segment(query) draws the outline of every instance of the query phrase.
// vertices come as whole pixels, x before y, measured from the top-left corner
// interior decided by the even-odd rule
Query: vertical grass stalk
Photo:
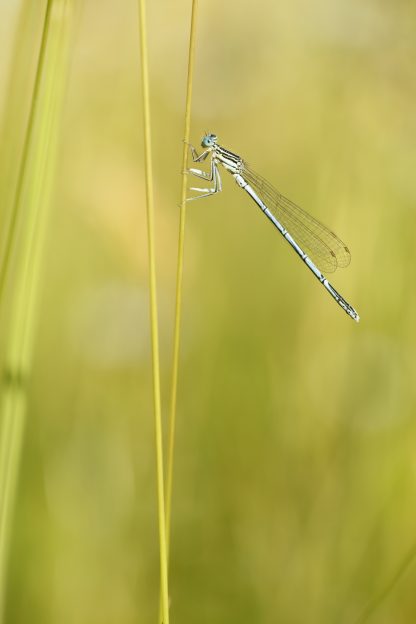
[[[51,10],[53,4],[53,0],[48,0],[46,5],[43,29],[39,51],[38,61],[35,75],[33,93],[28,118],[21,156],[16,187],[10,219],[8,226],[3,250],[1,250],[0,259],[0,306],[4,305],[3,304],[5,284],[9,271],[11,257],[16,237],[16,231],[21,210],[22,204],[22,196],[28,165],[29,151],[33,136],[35,125],[35,120],[39,106],[40,91],[42,76],[44,75],[46,47],[50,25]]]
[[[21,189],[16,207],[24,212],[25,219],[19,234],[19,260],[8,301],[11,310],[2,375],[0,412],[1,420],[0,462],[1,477],[0,488],[0,622],[4,622],[4,613],[8,554],[10,547],[11,527],[17,488],[19,466],[27,407],[27,382],[30,375],[33,344],[36,323],[44,237],[48,220],[48,202],[53,176],[58,125],[67,67],[67,53],[72,1],[68,0],[54,0],[48,2],[45,20],[49,20],[44,43],[44,58],[36,92],[36,107],[32,105],[33,115],[30,135],[22,155],[23,162],[20,167],[19,182]]]
[[[147,44],[146,17],[145,0],[139,0],[139,18],[141,62],[145,157],[146,197],[149,271],[150,307],[152,355],[153,389],[155,430],[157,485],[160,565],[161,607],[163,624],[169,624],[169,603],[167,549],[166,538],[164,476],[161,409],[159,351],[157,301],[154,232],[154,209],[152,163],[151,142],[151,127],[148,67]]]
[[[45,27],[45,13],[46,1],[42,0],[41,4],[22,2],[14,34],[14,40],[10,57],[11,61],[7,80],[0,128],[2,149],[0,153],[0,260],[1,270],[4,271],[3,257],[10,228],[13,209],[16,203],[16,194],[17,182],[22,164],[22,154],[23,146],[27,138],[28,124],[35,99],[33,96],[36,77],[39,73],[39,64]]]
[[[192,0],[192,6],[188,61],[187,89],[186,94],[183,153],[182,168],[183,175],[182,180],[178,247],[176,281],[176,293],[173,350],[171,387],[168,436],[167,477],[166,514],[167,540],[168,554],[169,556],[171,524],[171,517],[175,436],[177,401],[178,371],[179,362],[180,342],[183,273],[186,211],[187,176],[188,158],[188,147],[190,132],[191,106],[194,65],[198,0]]]

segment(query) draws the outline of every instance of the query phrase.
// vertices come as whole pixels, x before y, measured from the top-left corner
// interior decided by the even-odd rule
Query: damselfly
[[[358,322],[359,316],[352,306],[340,295],[324,276],[320,269],[326,272],[333,272],[339,267],[347,267],[351,258],[347,246],[329,229],[298,206],[282,195],[268,182],[254,171],[241,157],[219,145],[215,134],[204,134],[201,144],[204,150],[199,156],[192,144],[190,146],[193,162],[204,162],[210,155],[210,170],[206,172],[195,168],[188,169],[188,173],[213,183],[213,188],[191,188],[191,190],[199,192],[197,196],[189,198],[188,201],[210,196],[222,190],[221,178],[218,165],[220,164],[232,174],[238,186],[245,190],[275,226],[320,282],[348,315]]]

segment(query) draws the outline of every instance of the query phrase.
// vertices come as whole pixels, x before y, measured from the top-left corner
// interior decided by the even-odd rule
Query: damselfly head
[[[201,142],[201,146],[207,148],[212,147],[216,144],[217,140],[217,136],[214,134],[210,133],[206,133],[203,138]]]

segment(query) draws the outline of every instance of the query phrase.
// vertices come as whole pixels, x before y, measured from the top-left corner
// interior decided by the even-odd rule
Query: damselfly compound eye
[[[201,144],[202,147],[212,147],[217,141],[217,136],[214,134],[205,134],[203,138]]]

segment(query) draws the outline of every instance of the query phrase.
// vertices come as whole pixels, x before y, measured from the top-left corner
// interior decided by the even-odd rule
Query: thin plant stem
[[[185,110],[184,139],[182,166],[182,180],[179,225],[178,252],[177,261],[174,330],[170,406],[168,428],[168,444],[166,478],[167,482],[166,491],[166,533],[167,557],[169,562],[171,527],[174,455],[176,420],[178,376],[180,341],[183,273],[186,211],[188,148],[190,133],[191,110],[195,49],[198,0],[192,0],[190,32],[188,58],[188,68]],[[162,610],[162,589],[161,587],[160,602],[160,613]]]
[[[154,208],[151,139],[151,125],[149,88],[145,0],[139,0],[139,18],[141,57],[141,64],[145,157],[146,196],[149,272],[150,306],[152,357],[153,389],[155,432],[157,483],[160,567],[162,619],[164,624],[169,624],[168,564],[167,559],[164,476],[162,431],[160,385],[159,345],[158,330],[158,318],[155,255],[154,226]]]
[[[21,210],[22,196],[27,169],[30,147],[32,141],[34,129],[34,124],[39,104],[41,80],[44,73],[46,47],[50,25],[53,0],[47,0],[37,66],[35,75],[33,92],[22,152],[12,210],[4,247],[4,251],[1,257],[0,268],[0,305],[2,305],[5,285],[8,274],[11,257],[15,241],[16,229]]]
[[[192,0],[192,6],[188,61],[187,89],[186,94],[184,137],[182,168],[182,181],[180,211],[176,282],[176,296],[174,330],[172,371],[168,439],[167,476],[166,515],[167,538],[168,556],[170,546],[171,518],[173,479],[174,455],[177,402],[178,371],[179,363],[180,342],[183,274],[185,233],[186,209],[187,178],[188,150],[190,131],[191,108],[195,50],[198,0]]]
[[[11,51],[11,61],[5,91],[6,95],[0,126],[0,139],[2,147],[0,154],[0,195],[2,199],[0,206],[0,263],[2,259],[6,241],[8,237],[12,210],[14,205],[22,153],[27,131],[28,121],[33,101],[33,94],[45,21],[46,2],[43,0],[39,3],[27,2],[20,2],[21,7],[13,37],[14,41]],[[8,285],[10,285],[12,267],[10,265]],[[24,215],[20,215],[19,223],[24,222]],[[7,296],[3,295],[3,302]],[[4,322],[2,318],[2,324],[4,330]]]
[[[58,114],[61,107],[65,74],[65,65],[67,48],[70,0],[57,1],[58,10],[54,11],[48,35],[46,60],[40,77],[39,102],[33,121],[33,141],[26,156],[25,176],[21,183],[25,186],[21,196],[26,205],[25,210],[26,218],[22,235],[23,241],[19,256],[20,261],[11,297],[11,318],[6,349],[5,366],[2,377],[1,398],[1,421],[0,468],[2,472],[2,487],[0,505],[0,622],[4,622],[4,613],[7,563],[17,486],[27,407],[27,381],[30,374],[39,292],[42,256],[48,213],[48,207],[55,160],[52,153],[56,147]]]
[[[190,133],[190,128],[192,93],[196,34],[196,24],[198,0],[192,0],[190,33],[188,59],[188,67],[185,112],[184,137],[182,168],[182,182],[180,207],[176,286],[174,331],[171,387],[168,434],[166,505],[166,533],[167,555],[169,562],[171,528],[171,518],[172,502],[174,455],[176,420],[178,376],[180,341],[182,294],[185,232],[188,148]],[[161,587],[160,602],[160,613],[162,610],[162,589]]]
[[[16,317],[13,313],[6,348],[7,358],[1,381],[1,401],[0,464],[0,622],[3,615],[3,609],[9,536],[9,522],[14,504],[17,474],[17,468],[19,461],[21,441],[23,434],[23,425],[21,393],[22,380],[10,362],[10,355],[14,348],[16,333],[13,328],[21,326]],[[15,233],[18,216],[21,211],[24,190],[28,175],[28,170],[31,163],[29,156],[35,130],[36,116],[41,99],[41,85],[44,80],[45,68],[46,49],[49,38],[52,2],[48,0],[45,12],[40,48],[29,115],[20,162],[16,189],[12,209],[11,219],[6,237],[4,254],[0,267],[0,304],[3,303],[2,298],[12,250],[15,240]],[[13,309],[17,308],[15,303],[19,284],[17,279],[17,283],[11,297],[14,301]]]

